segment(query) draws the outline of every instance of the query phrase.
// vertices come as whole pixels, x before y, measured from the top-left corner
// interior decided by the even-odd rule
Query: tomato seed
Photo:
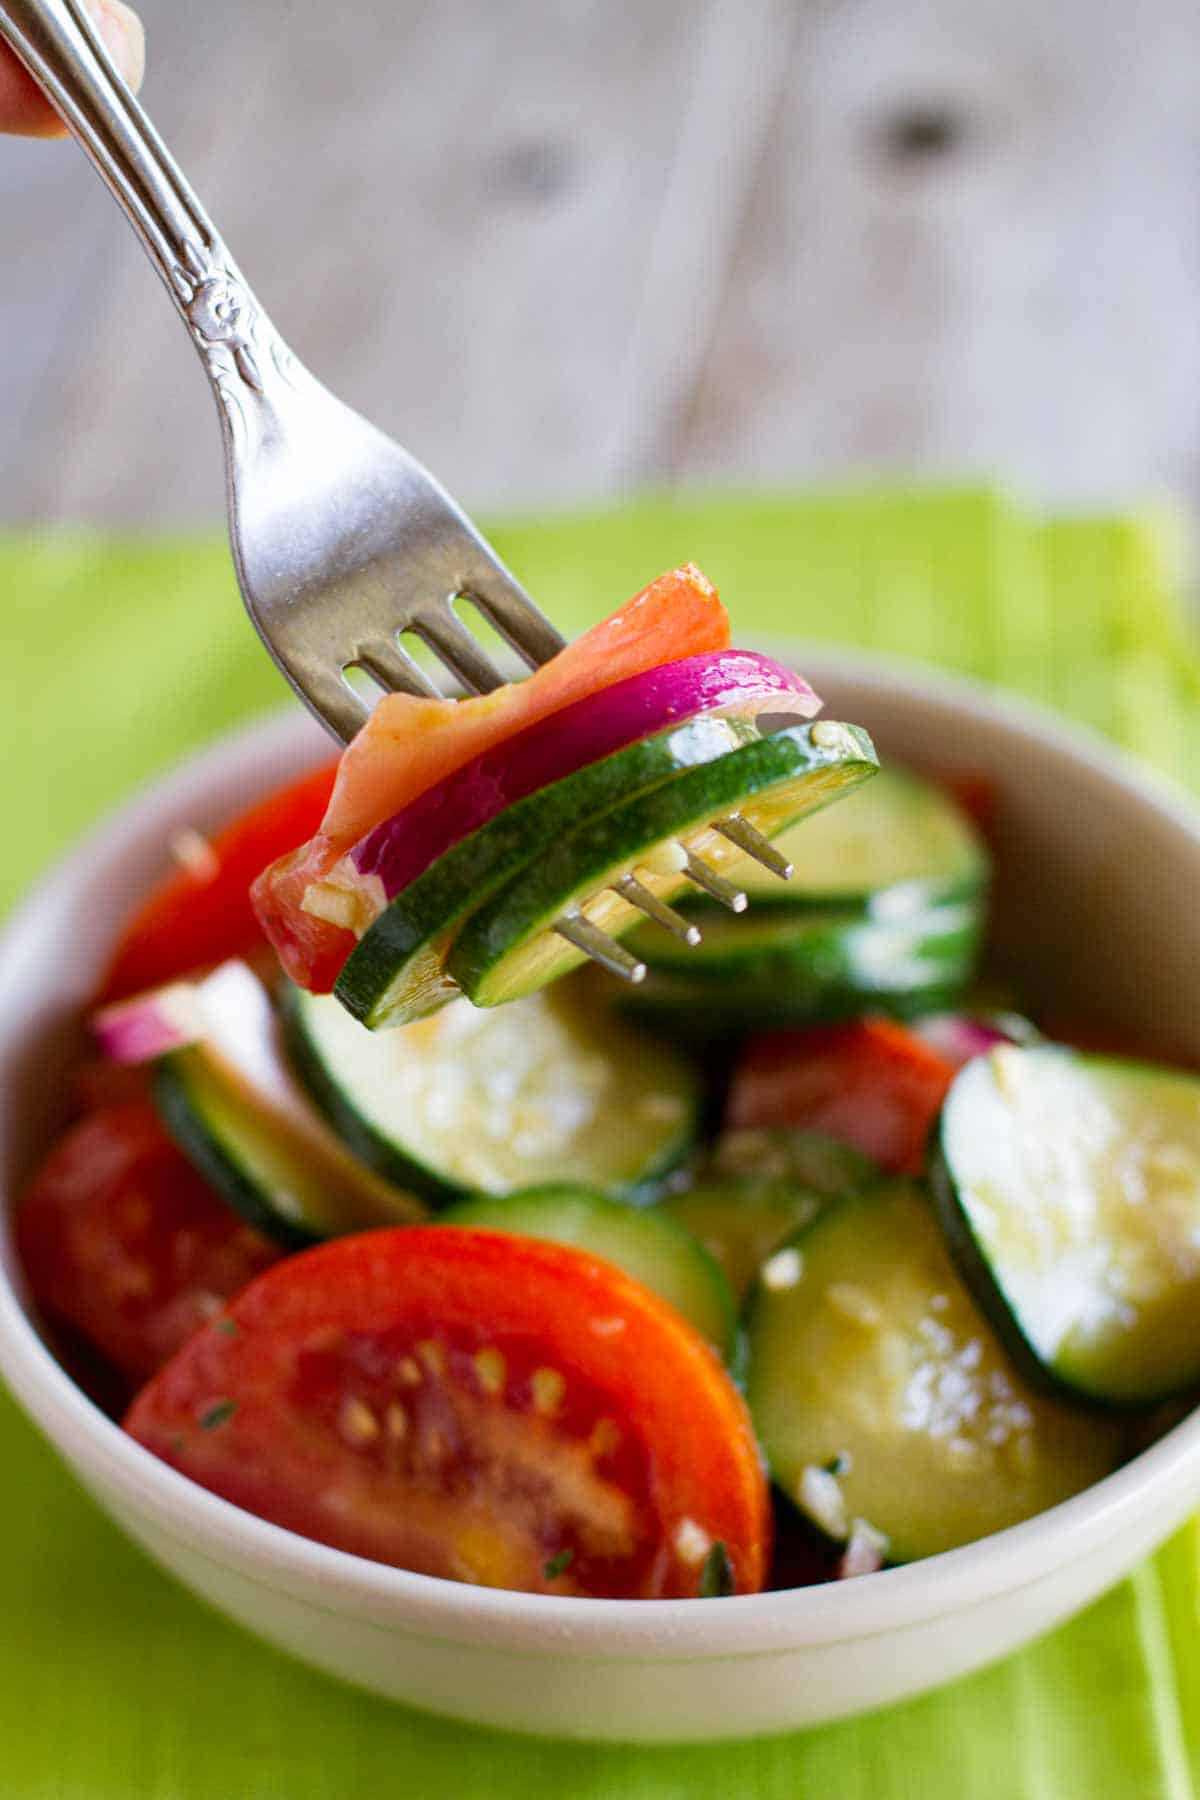
[[[366,1403],[356,1396],[348,1396],[343,1402],[339,1412],[338,1424],[341,1432],[348,1442],[357,1446],[364,1446],[378,1438],[380,1431],[379,1421]]]

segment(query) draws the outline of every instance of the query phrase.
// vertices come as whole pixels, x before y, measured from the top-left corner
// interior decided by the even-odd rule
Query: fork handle
[[[212,381],[227,427],[253,396],[264,396],[275,372],[296,379],[290,355],[257,302],[212,223],[148,117],[121,78],[81,0],[0,0],[0,34],[41,86],[122,207],[176,304]]]

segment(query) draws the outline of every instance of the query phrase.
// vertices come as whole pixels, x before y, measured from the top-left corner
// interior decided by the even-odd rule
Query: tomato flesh
[[[279,1258],[280,1250],[243,1222],[213,1193],[166,1135],[153,1108],[143,1100],[98,1109],[70,1129],[50,1153],[23,1196],[16,1218],[16,1245],[36,1305],[48,1319],[66,1326],[136,1384],[148,1378],[235,1293]]]
[[[693,565],[668,572],[525,679],[460,702],[393,693],[382,699],[344,754],[325,818],[305,843],[293,842],[255,881],[253,905],[290,978],[315,992],[329,991],[354,941],[345,928],[304,911],[308,888],[323,881],[341,856],[366,834],[483,752],[578,700],[655,666],[729,646],[729,620],[714,588]]]
[[[189,972],[233,958],[247,958],[262,950],[266,941],[251,904],[250,888],[264,864],[316,831],[332,793],[338,765],[336,760],[318,767],[256,805],[211,839],[195,869],[179,868],[161,880],[125,926],[101,986],[97,1003],[107,1004],[163,984]],[[355,941],[347,935],[346,954]]]
[[[530,1591],[640,1598],[695,1596],[711,1545],[723,1542],[740,1592],[757,1591],[766,1579],[771,1529],[766,1485],[746,1407],[710,1348],[669,1306],[613,1266],[570,1247],[470,1227],[392,1228],[333,1241],[297,1256],[251,1285],[215,1323],[192,1339],[136,1399],[125,1426],[142,1444],[216,1493],[274,1522],[343,1550],[439,1577]]]
[[[891,1172],[918,1174],[923,1170],[928,1138],[955,1072],[953,1064],[908,1030],[888,1020],[870,1018],[834,1027],[769,1033],[749,1042],[736,1069],[730,1093],[727,1122],[730,1127],[792,1127],[821,1132],[856,1147]]]

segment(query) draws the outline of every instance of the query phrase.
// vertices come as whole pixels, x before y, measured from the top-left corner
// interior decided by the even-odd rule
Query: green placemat
[[[0,1788],[4,1800],[419,1800],[562,1796],[570,1800],[808,1800],[1200,1800],[1200,1535],[1193,1525],[1087,1613],[1003,1664],[915,1702],[820,1730],[736,1745],[644,1750],[543,1743],[468,1729],[376,1701],[312,1674],[258,1644],[186,1596],[132,1549],[81,1494],[8,1401],[0,1397]],[[521,577],[568,630],[591,622],[663,567],[691,557],[719,583],[742,630],[783,630],[922,657],[1023,691],[1105,731],[1178,778],[1200,788],[1200,665],[1178,607],[1180,573],[1171,521],[1154,517],[1038,522],[992,491],[822,495],[803,499],[645,502],[615,514],[502,525],[494,535]],[[0,875],[0,904],[9,900],[105,806],[207,737],[281,698],[278,680],[241,616],[221,542],[0,537],[10,848]]]

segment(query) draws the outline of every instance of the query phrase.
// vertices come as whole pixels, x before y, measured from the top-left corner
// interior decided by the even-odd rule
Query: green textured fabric
[[[727,1746],[648,1750],[543,1743],[468,1729],[378,1702],[308,1672],[256,1643],[178,1591],[111,1528],[4,1398],[0,1401],[0,1795],[11,1800],[371,1800],[393,1796],[597,1800],[807,1800],[1197,1800],[1200,1795],[1200,1536],[1191,1525],[1125,1583],[1064,1628],[993,1669],[882,1714],[804,1733]],[[1171,520],[1152,517],[1038,522],[996,492],[966,489],[741,500],[644,501],[617,514],[501,524],[495,540],[552,615],[571,631],[595,619],[660,569],[690,557],[718,582],[742,630],[784,630],[921,657],[1023,691],[1111,734],[1167,773],[1200,786],[1200,665],[1178,607],[1180,568]],[[6,903],[102,809],[215,732],[280,699],[278,680],[240,614],[223,543],[0,536],[0,590],[6,639],[0,684],[9,726],[6,795],[13,826],[0,884]]]

